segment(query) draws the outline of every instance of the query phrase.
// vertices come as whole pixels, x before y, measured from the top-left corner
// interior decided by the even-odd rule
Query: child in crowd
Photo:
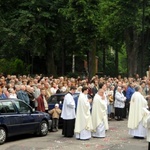
[[[60,116],[61,111],[59,107],[59,104],[55,104],[55,108],[53,108],[53,109],[49,111],[49,114],[53,115],[52,116],[52,131],[58,131],[59,118]]]

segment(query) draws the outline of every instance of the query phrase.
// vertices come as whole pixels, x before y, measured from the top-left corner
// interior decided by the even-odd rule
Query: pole
[[[72,73],[76,72],[75,71],[75,55],[73,53],[72,60]]]

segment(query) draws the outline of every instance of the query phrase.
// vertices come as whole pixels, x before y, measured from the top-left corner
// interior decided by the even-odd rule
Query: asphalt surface
[[[0,145],[0,150],[148,150],[148,142],[144,139],[136,139],[132,137],[128,134],[127,121],[127,119],[123,121],[117,121],[115,120],[109,121],[109,129],[106,133],[106,137],[104,138],[92,138],[89,140],[84,141],[82,140],[77,140],[73,137],[74,138],[66,138],[61,135],[61,130],[60,128],[58,132],[49,132],[48,136],[42,137],[35,137],[31,135],[12,137],[14,138],[9,138],[7,142],[3,145]]]

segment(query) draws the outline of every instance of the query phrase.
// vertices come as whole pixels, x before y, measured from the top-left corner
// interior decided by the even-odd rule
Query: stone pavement
[[[0,150],[148,150],[148,142],[144,139],[135,139],[129,135],[128,136],[127,120],[123,121],[119,121],[114,120],[110,121],[109,120],[109,125],[110,129],[107,131],[106,136],[105,138],[92,138],[89,140],[84,141],[82,140],[77,140],[73,137],[74,138],[66,138],[61,135],[62,130],[60,128],[58,132],[49,132],[47,136],[41,137],[35,137],[32,135],[28,136],[21,136],[13,137],[6,142],[5,144],[1,145],[0,146]]]
[[[61,130],[60,130],[57,132],[53,132],[49,133],[54,136],[50,136],[51,140],[55,139],[54,144],[55,145],[51,144],[52,148],[51,146],[52,149],[71,150],[147,150],[148,148],[148,141],[147,143],[146,139],[136,139],[132,137],[128,134],[127,121],[127,119],[123,121],[117,121],[115,120],[109,121],[109,129],[106,133],[107,136],[104,138],[92,138],[89,140],[85,141],[79,140],[74,139],[76,138],[65,138],[61,136]]]

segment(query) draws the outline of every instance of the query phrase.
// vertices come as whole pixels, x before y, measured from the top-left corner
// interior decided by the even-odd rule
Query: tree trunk
[[[62,40],[62,44],[61,57],[61,75],[64,75],[65,73],[65,58],[66,54],[65,56],[65,50],[63,41]]]
[[[50,75],[57,76],[56,70],[56,66],[54,62],[54,56],[53,51],[47,51],[46,58],[47,74]]]
[[[89,78],[90,80],[96,73],[96,40],[94,39],[91,44],[91,51],[90,49],[88,53],[89,57],[88,64]]]
[[[118,68],[118,47],[116,47],[115,52],[115,71],[114,75],[117,76],[118,76],[119,73]]]
[[[137,72],[137,62],[139,66],[140,61],[139,63],[138,59],[139,45],[139,38],[137,32],[131,28],[130,30],[129,28],[129,30],[125,32],[125,41],[126,45],[127,57],[128,75],[129,77],[133,77]]]
[[[50,75],[56,76],[57,75],[56,70],[56,66],[54,62],[54,54],[51,43],[52,43],[52,42],[48,36],[47,35],[45,42],[46,40],[46,45],[45,43],[46,47],[46,60],[47,74]]]
[[[149,51],[148,46],[150,39],[150,30],[148,30],[144,31],[146,32],[142,31],[141,36],[141,42],[139,54],[139,60],[141,61],[141,65],[138,65],[138,70],[141,77],[145,76],[147,70],[149,65],[150,65],[149,62],[149,60],[147,56],[149,56]]]

